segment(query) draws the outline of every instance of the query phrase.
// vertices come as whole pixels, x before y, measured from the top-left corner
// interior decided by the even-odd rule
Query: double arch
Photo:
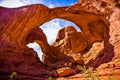
[[[9,40],[17,44],[22,47],[23,47],[27,46],[25,45],[32,42],[33,41],[37,42],[42,48],[44,54],[45,52],[48,56],[50,54],[46,53],[46,49],[50,48],[51,48],[47,41],[46,37],[40,28],[38,28],[38,27],[46,22],[47,22],[53,19],[58,18],[70,21],[76,24],[80,29],[83,36],[87,43],[86,48],[85,50],[89,50],[94,42],[99,41],[107,40],[106,38],[105,40],[104,34],[108,35],[109,30],[108,29],[109,24],[108,23],[105,19],[100,16],[93,13],[88,10],[87,11],[84,7],[80,7],[80,6],[76,8],[74,6],[76,5],[69,7],[59,7],[50,9],[47,7],[41,4],[36,4],[32,5],[25,6],[18,8],[14,8],[12,9],[0,7],[1,9],[0,13],[5,15],[3,15],[1,16],[1,20],[4,21],[4,19],[9,20],[9,22],[6,21],[6,24],[5,22],[1,22],[3,26],[4,27],[2,32],[0,34],[2,35],[6,35]],[[15,14],[12,16],[13,12]],[[45,46],[46,48],[45,50],[44,48]],[[23,14],[18,14],[21,13]],[[9,30],[6,29],[8,28]],[[8,27],[9,25],[9,29]],[[34,35],[35,34],[37,35]]]

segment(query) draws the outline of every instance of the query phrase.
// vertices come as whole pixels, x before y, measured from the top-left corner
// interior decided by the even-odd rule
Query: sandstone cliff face
[[[82,34],[81,32],[77,32],[77,31],[74,27],[70,26],[68,26],[64,28],[59,31],[57,37],[56,41],[53,43],[53,47],[54,46],[60,49],[62,53],[67,54],[73,54],[81,52],[85,50],[88,45],[86,40]]]
[[[48,17],[50,19],[51,14],[50,14],[49,10],[51,10],[45,6],[41,4],[39,5],[34,5],[23,7],[11,9],[0,7],[0,10],[1,14],[0,12],[1,20],[0,18],[1,29],[0,27],[1,32],[0,34],[2,35],[1,37],[2,39],[6,38],[6,39],[14,42],[15,43],[20,44],[18,45],[23,46],[25,41],[23,40],[26,39],[27,35],[36,28],[41,25],[45,22],[48,21]],[[19,24],[20,23],[22,24]]]
[[[48,70],[39,59],[36,53],[36,52],[33,51],[33,49],[29,49],[26,45],[31,42],[35,42],[34,41],[41,45],[43,53],[44,51],[45,53],[45,48],[46,50],[49,46],[45,35],[40,28],[36,28],[38,27],[49,19],[52,18],[50,11],[50,9],[45,6],[41,4],[37,5],[34,5],[26,6],[18,8],[11,9],[0,7],[0,68],[1,79],[9,79],[9,75],[13,72],[17,72],[19,76],[17,77],[20,79],[35,79],[37,75],[38,76],[42,76],[37,78],[39,79],[44,78],[44,77],[49,75]]]
[[[86,1],[80,0],[78,3],[78,4],[87,8],[91,11],[96,12],[96,14],[100,14],[104,16],[109,22],[110,23],[109,30],[109,35],[104,38],[108,38],[107,42],[104,43],[108,43],[110,44],[105,47],[107,47],[107,50],[109,45],[110,47],[110,45],[114,47],[113,48],[111,47],[110,49],[109,47],[109,51],[111,48],[114,49],[112,52],[114,52],[112,53],[110,52],[108,52],[109,56],[110,54],[110,53],[112,54],[111,55],[113,54],[115,56],[116,56],[115,54],[119,54],[119,52],[116,52],[116,45],[118,48],[119,42],[119,34],[118,30],[119,32],[118,26],[119,28],[120,17],[119,13],[120,15],[120,10],[119,6],[120,8],[119,4],[119,0],[113,1],[115,0],[105,0],[107,1],[103,0],[97,0],[99,1],[94,0],[96,1],[88,0],[84,0]]]
[[[29,79],[36,80],[34,79],[42,80],[51,75],[51,71],[56,70],[58,74],[58,76],[62,75],[63,76],[67,76],[72,74],[72,72],[77,73],[76,67],[82,67],[83,65],[90,66],[94,67],[94,70],[100,72],[100,78],[104,80],[107,80],[107,75],[114,74],[114,78],[115,80],[120,79],[119,74],[120,76],[120,69],[119,71],[120,65],[120,54],[119,50],[120,46],[120,36],[119,31],[120,31],[119,27],[120,23],[120,5],[119,0],[79,0],[77,4],[71,6],[65,7],[59,7],[50,9],[47,7],[41,4],[36,4],[12,9],[0,7],[0,74],[0,78],[3,79],[9,79],[8,75],[9,75],[13,72],[17,72],[19,76],[16,77],[19,79]],[[49,45],[47,41],[46,36],[40,28],[37,28],[44,23],[53,19],[55,18],[60,18],[74,22],[81,30],[81,32],[77,32],[72,26],[68,26],[64,28],[59,31],[55,42],[51,45]],[[25,45],[27,44],[34,41],[38,43],[41,47],[43,52],[43,63],[40,61],[37,55],[33,50],[34,49],[30,49]],[[88,77],[83,74],[80,74],[70,77],[64,79],[69,80],[74,80],[77,76],[77,80],[80,79],[89,79]],[[102,46],[98,49],[96,48],[94,44],[98,43],[96,42],[100,42]],[[95,53],[95,57],[88,56]],[[68,69],[69,73],[64,73]],[[88,54],[87,58],[84,56]],[[68,67],[67,69],[61,67]],[[76,57],[77,54],[80,57]],[[59,73],[62,71],[63,69],[63,73]],[[83,60],[85,61],[87,62],[83,62]],[[62,69],[57,69],[60,68]]]
[[[119,27],[120,23],[119,25],[120,19],[120,5],[119,0],[79,0],[78,4],[73,6],[75,8],[79,8],[79,6],[82,6],[86,8],[87,9],[88,9],[94,13],[99,14],[103,16],[108,20],[110,24],[109,29],[109,33],[106,34],[108,35],[105,35],[105,37],[107,40],[106,39],[104,49],[100,52],[98,58],[96,58],[96,59],[89,62],[88,66],[98,67],[95,69],[99,72],[100,78],[100,80],[109,80],[108,75],[115,75],[111,78],[114,80],[118,80],[120,79],[119,75],[120,75],[119,63],[120,61],[119,56],[120,58],[119,53],[120,53],[119,50],[119,32],[118,32],[120,29],[119,30],[120,25]],[[83,74],[79,74],[77,75],[66,78],[60,79],[60,78],[57,80],[74,80],[83,79],[87,80],[90,78],[86,78],[84,77],[88,75]]]

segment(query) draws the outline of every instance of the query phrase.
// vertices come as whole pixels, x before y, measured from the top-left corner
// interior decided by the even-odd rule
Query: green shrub
[[[99,72],[97,72],[96,75],[97,80],[100,80]]]
[[[52,80],[54,79],[50,76],[49,75],[48,80]]]
[[[109,74],[108,76],[108,80],[113,80],[113,74]]]
[[[12,74],[10,76],[10,80],[16,80],[17,74],[16,72],[12,72]]]
[[[84,66],[78,70],[82,71],[83,73],[87,73],[87,68]]]
[[[100,77],[98,71],[95,76],[94,74],[93,69],[92,67],[88,67],[88,70],[84,65],[83,68],[80,69],[83,73],[88,74],[89,78],[92,80],[100,80]]]

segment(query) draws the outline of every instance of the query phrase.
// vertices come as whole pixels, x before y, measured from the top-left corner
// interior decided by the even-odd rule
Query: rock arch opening
[[[104,20],[99,16],[90,13],[85,10],[78,9],[74,10],[73,11],[72,7],[59,7],[50,9],[47,7],[41,4],[37,5],[30,5],[26,7],[26,6],[17,9],[23,12],[24,14],[28,14],[24,11],[24,8],[27,8],[28,12],[30,10],[31,12],[31,8],[35,9],[33,11],[32,9],[32,14],[30,13],[30,15],[26,16],[26,18],[25,22],[23,18],[22,18],[24,25],[20,25],[16,27],[12,26],[10,26],[10,31],[8,30],[6,31],[8,40],[10,37],[10,41],[12,40],[13,42],[21,46],[21,48],[24,47],[26,47],[26,44],[30,43],[35,41],[36,42],[41,46],[43,53],[45,53],[47,58],[49,56],[50,59],[51,55],[55,58],[56,54],[54,53],[58,53],[55,51],[52,52],[51,47],[51,45],[49,45],[45,34],[44,33],[41,29],[42,28],[37,28],[43,24],[56,18],[64,19],[75,23],[81,30],[81,33],[74,30],[76,34],[72,33],[72,41],[70,41],[69,31],[67,34],[69,34],[64,36],[63,36],[61,40],[61,38],[56,40],[57,42],[61,41],[65,42],[66,38],[68,40],[64,45],[63,49],[61,49],[62,53],[75,53],[84,52],[84,53],[88,51],[91,47],[93,43],[97,41],[101,41],[104,40],[104,34],[106,33],[105,30],[105,26],[107,26],[107,24],[105,24],[105,20]],[[6,14],[12,13],[11,14],[13,13],[8,10],[10,9],[1,8],[3,9],[3,14],[6,12],[4,11],[5,9],[7,13],[7,11],[10,12]],[[15,17],[17,16],[13,16],[13,20],[14,18],[18,24],[20,21]],[[1,18],[6,18],[9,19],[9,17],[7,18],[5,15]],[[70,44],[69,50],[68,50],[67,45]],[[65,27],[63,30],[64,35],[65,33],[66,35],[65,29],[64,31]],[[16,12],[16,10],[14,7],[13,12]],[[64,46],[67,49],[67,50],[64,50]],[[15,31],[13,33],[9,32],[11,31]],[[57,49],[59,47],[53,46]],[[39,15],[36,13],[40,13]],[[18,16],[22,16],[24,15],[20,15]],[[74,4],[73,7],[74,9]],[[11,21],[12,23],[12,18]],[[76,42],[77,44],[74,43]],[[17,13],[19,13],[18,11]],[[22,34],[21,32],[22,30]],[[76,36],[77,34],[77,38]],[[78,43],[79,41],[79,45]],[[72,46],[71,44],[72,42]],[[59,46],[61,46],[60,44]],[[54,50],[54,48],[52,49]],[[57,51],[59,52],[61,51]],[[38,8],[35,8],[36,7]],[[35,13],[37,14],[34,14]],[[71,33],[70,34],[71,36]],[[51,35],[50,36],[51,38]]]
[[[47,22],[40,26],[40,30],[41,28],[42,30],[46,36],[47,38],[47,40],[50,46],[53,42],[54,42],[57,36],[59,30],[67,26],[73,26],[79,33],[81,31],[79,27],[78,29],[78,26],[75,24],[73,22],[62,19],[57,18],[52,20],[48,22]],[[42,57],[43,53],[41,49],[41,45],[37,44],[39,43],[34,42],[33,43],[29,43],[27,46],[34,49],[34,51],[36,51],[40,59],[41,61],[42,59]]]
[[[37,53],[40,60],[42,60],[42,56],[43,54],[41,48],[38,44],[39,43],[33,42],[34,43],[30,43],[26,45],[30,48],[34,48],[32,49]]]
[[[82,52],[86,52],[86,49],[91,49],[91,46],[96,42],[105,41],[105,45],[102,46],[105,47],[104,50],[100,51],[102,52],[94,62],[93,66],[95,67],[104,62],[107,62],[111,60],[113,56],[109,53],[115,51],[111,49],[115,49],[110,45],[108,41],[109,37],[109,31],[106,27],[109,25],[107,24],[105,24],[104,20],[100,19],[102,18],[97,15],[91,14],[88,12],[76,10],[75,8],[71,9],[73,6],[70,7],[66,9],[65,8],[67,7],[55,8],[55,10],[51,9],[47,9],[47,7],[44,9],[46,10],[45,13],[43,11],[45,10],[41,10],[37,12],[39,13],[41,11],[40,16],[36,14],[36,16],[31,18],[32,19],[28,18],[29,16],[22,18],[23,22],[22,22],[17,19],[21,17],[18,17],[23,15],[16,14],[16,16],[9,17],[7,18],[7,16],[2,17],[1,22],[3,21],[6,31],[3,31],[3,29],[0,30],[4,32],[4,35],[0,36],[2,39],[0,43],[2,52],[6,52],[3,55],[7,53],[8,57],[12,57],[8,55],[12,55],[11,54],[15,57],[11,58],[13,59],[9,58],[11,60],[6,59],[6,60],[8,64],[4,64],[3,65],[3,73],[5,69],[9,65],[12,70],[17,70],[23,70],[23,68],[25,65],[28,69],[27,71],[25,70],[26,71],[22,73],[26,73],[27,72],[31,74],[28,75],[32,75],[36,72],[31,73],[31,71],[36,71],[41,72],[40,74],[38,73],[34,75],[40,75],[42,76],[42,71],[37,71],[41,68],[39,67],[42,66],[37,56],[33,50],[26,47],[27,42],[29,43],[35,40],[41,47],[42,49],[45,53],[46,65],[48,62],[48,67],[50,63],[52,64],[56,63],[56,59],[58,63],[58,61],[66,59],[66,57],[62,56],[60,56],[59,51],[57,53],[57,48],[58,48],[64,53],[72,53],[74,54]],[[77,24],[81,29],[82,33],[75,31],[75,34],[72,33],[72,37],[64,31],[62,32],[66,35],[61,38],[59,38],[55,41],[57,42],[66,43],[61,46],[62,45],[48,45],[45,47],[47,40],[42,32],[42,29],[41,32],[39,27],[38,29],[38,25],[41,25],[46,22],[55,18],[60,18],[68,20],[73,22]],[[13,17],[14,20],[16,24],[17,25],[13,26],[13,23],[8,26],[6,24],[3,20],[8,21],[6,19],[10,20],[12,22],[14,21],[11,19],[9,19]],[[27,20],[28,22],[24,26],[20,24],[19,26],[19,23],[26,23]],[[22,54],[13,54],[14,52],[17,53],[22,52]],[[65,63],[62,65],[66,66],[66,62],[68,61],[69,63],[68,58]],[[42,7],[44,6],[40,5],[40,9],[44,8]],[[19,60],[20,58],[20,61],[16,62],[13,61]],[[48,17],[49,14],[53,16]],[[67,46],[70,42],[70,47],[68,46]],[[8,11],[2,11],[6,13]],[[40,20],[38,20],[38,17],[40,17]],[[8,63],[12,62],[12,65]],[[9,73],[10,70],[6,70],[9,71],[6,73]],[[27,19],[25,22],[24,20],[27,18]],[[37,28],[35,31],[34,29],[37,27]],[[67,29],[68,29],[72,27],[68,27]],[[58,58],[63,58],[59,60]],[[20,65],[20,62],[22,66],[18,66]],[[46,15],[44,14],[47,13],[48,15]],[[34,67],[32,68],[31,68],[32,65]],[[85,63],[81,63],[82,65]],[[4,65],[6,65],[6,67],[4,67]],[[29,9],[32,11],[34,10]],[[74,63],[73,65],[70,66],[74,66]],[[38,6],[36,5],[35,5],[33,6]],[[20,9],[19,7],[18,11]],[[13,13],[12,11],[11,15]],[[65,29],[64,27],[63,31]],[[28,38],[25,37],[29,36],[28,37]],[[85,48],[82,47],[86,46],[85,47]],[[110,54],[110,58],[109,56],[108,58],[109,55]],[[17,56],[21,55],[20,56],[20,57]],[[29,66],[30,66],[30,68],[28,68]],[[61,13],[60,11],[61,8]],[[46,49],[45,51],[43,50]],[[73,13],[72,11],[73,9]],[[35,20],[35,24],[34,22]],[[38,30],[38,34],[37,32]],[[12,43],[13,41],[13,45]],[[83,43],[84,41],[84,45]],[[18,46],[18,50],[17,48]],[[68,48],[69,47],[69,51]],[[29,63],[30,61],[30,65]]]
[[[40,26],[40,27],[46,35],[48,43],[51,45],[55,40],[58,32],[59,30],[67,26],[73,26],[79,33],[80,31],[80,29],[77,25],[70,21],[62,19],[57,18],[52,20],[48,22],[47,22]]]
[[[50,19],[45,22],[41,25],[39,29],[44,29],[40,31],[44,31],[42,33],[46,38],[43,37],[44,39],[41,38],[42,42],[46,41],[46,43],[42,43],[42,45],[41,44],[41,42],[37,42],[40,46],[43,46],[42,49],[46,56],[47,58],[49,55],[49,60],[47,61],[51,60],[51,58],[57,55],[56,53],[58,53],[55,51],[51,52],[51,49],[53,49],[51,46],[52,43],[56,41],[53,40],[53,38],[55,39],[58,32],[58,30],[62,30],[60,29],[66,30],[64,29],[70,29],[70,27],[69,28],[65,28],[63,29],[63,27],[64,26],[69,26],[69,23],[65,24],[66,22],[59,21],[58,19],[63,20],[63,19],[66,20],[73,22],[75,22],[71,24],[70,22],[70,26],[76,26],[75,28],[79,28],[76,30],[79,30],[74,32],[76,33],[72,33],[72,37],[70,41],[70,36],[68,36],[69,34],[62,37],[62,39],[59,37],[56,43],[56,44],[53,44],[54,48],[57,49],[62,50],[57,52],[60,52],[67,54],[65,53],[71,53],[76,54],[74,53],[79,53],[83,54],[89,51],[91,48],[93,44],[93,43],[98,42],[104,41],[104,34],[106,34],[105,30],[108,28],[106,28],[108,24],[99,16],[97,16],[93,14],[85,12],[81,13],[77,13],[77,14],[73,12],[74,13],[67,11],[65,10],[67,9],[61,8],[54,8],[52,9],[51,10],[55,15],[56,13],[55,18],[53,15],[52,19]],[[67,42],[62,45],[61,45],[55,45],[60,43],[59,42],[61,43],[61,41],[65,42]],[[51,39],[50,41],[46,39],[48,38],[46,37],[50,37]],[[66,33],[64,30],[63,34],[67,34]],[[53,36],[53,34],[56,34],[56,35]],[[81,33],[80,31],[79,29],[81,29]],[[57,35],[62,35],[60,34],[59,34]],[[76,43],[76,44],[74,43],[75,41]],[[39,37],[38,35],[37,38]],[[68,9],[70,9],[69,7]],[[52,23],[53,21],[53,25]],[[46,45],[47,43],[47,47]],[[68,48],[69,46],[69,50]],[[50,22],[47,22],[48,21]],[[48,30],[50,31],[47,31]],[[78,37],[75,37],[76,36]],[[62,49],[61,47],[62,46]],[[52,54],[52,57],[51,56]]]

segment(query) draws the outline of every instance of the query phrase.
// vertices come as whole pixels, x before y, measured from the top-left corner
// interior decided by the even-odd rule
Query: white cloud
[[[11,8],[23,6],[30,4],[36,4],[40,3],[45,5],[49,7],[50,8],[56,7],[55,6],[55,5],[51,3],[46,2],[43,0],[4,0],[0,2],[0,6]]]
[[[63,24],[66,26],[70,26],[68,25],[73,26],[79,33],[81,31],[79,27],[75,24],[71,22],[67,21]]]
[[[49,2],[45,2],[44,0],[22,0],[20,1],[26,4],[39,4],[37,3],[42,4],[43,4],[49,7],[50,8],[56,7],[55,6],[55,5]]]
[[[12,8],[17,7],[24,6],[26,4],[24,4],[18,0],[3,0],[0,4],[0,6]]]
[[[43,0],[19,0],[22,2],[26,4],[31,4],[42,3],[43,4],[44,3]]]
[[[62,28],[67,26],[71,26],[75,27],[77,31],[79,31],[81,30],[77,27],[79,26],[77,26],[73,23],[72,22],[61,19],[55,19],[50,21],[46,23],[45,23],[41,26],[40,27],[46,35],[47,37],[48,43],[51,44],[55,41],[58,31]]]
[[[60,25],[60,20],[56,20],[58,19],[54,20],[53,20],[44,24],[41,26],[40,27],[46,35],[48,40],[48,43],[51,44],[53,43],[56,38],[58,32],[62,27]],[[37,52],[40,59],[41,61],[42,59],[42,54],[43,54],[39,45],[35,42],[33,43],[31,43],[27,45],[29,47],[35,49],[33,50]]]
[[[52,4],[48,4],[49,9],[50,8],[54,8],[56,6]]]
[[[56,38],[58,32],[62,27],[61,28],[59,21],[61,20],[53,20],[51,21],[46,23],[41,26],[40,27],[46,35],[47,39],[49,44],[52,44]],[[31,43],[27,45],[29,47],[35,49],[33,50],[37,52],[40,59],[41,61],[42,59],[42,54],[43,54],[39,45],[35,42],[33,43]]]
[[[39,45],[35,42],[33,43],[31,43],[27,45],[29,47],[35,49],[33,50],[37,52],[40,59],[41,61],[42,59],[42,54],[43,54]]]
[[[53,20],[51,21],[46,23],[41,26],[40,26],[44,33],[46,34],[47,38],[49,44],[52,44],[56,38],[58,31],[63,27],[61,27],[59,22],[55,20]]]

